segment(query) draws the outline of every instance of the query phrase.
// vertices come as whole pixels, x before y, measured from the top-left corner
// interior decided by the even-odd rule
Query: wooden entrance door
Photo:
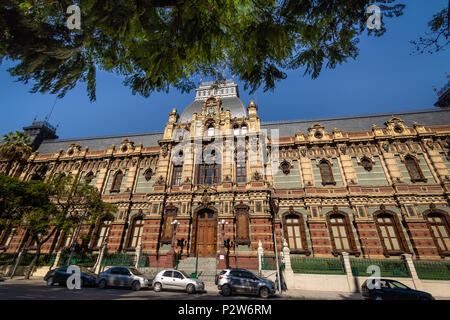
[[[197,216],[196,245],[196,250],[199,257],[210,257],[215,255],[216,251],[216,231],[217,221],[216,216],[213,211],[205,210],[199,212]]]

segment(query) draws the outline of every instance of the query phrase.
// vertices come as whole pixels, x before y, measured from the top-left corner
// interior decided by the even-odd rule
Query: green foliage
[[[426,34],[425,36],[421,37],[417,40],[411,42],[415,47],[415,52],[423,54],[422,53],[426,52],[431,54],[435,52],[439,52],[449,45],[450,41],[450,8],[446,8],[434,15],[432,19],[428,24],[430,30]],[[449,4],[450,7],[450,1]]]
[[[332,68],[358,56],[358,40],[360,35],[365,32],[368,15],[365,9],[371,4],[379,4],[385,17],[401,16],[404,5],[394,3],[398,0],[218,0],[181,0],[168,2],[175,7],[159,7],[154,1],[140,0],[85,0],[80,3],[82,18],[80,31],[70,31],[66,26],[66,8],[73,4],[72,0],[27,1],[3,0],[0,6],[0,61],[5,57],[19,62],[16,66],[9,69],[10,74],[23,83],[33,82],[32,92],[50,92],[62,97],[80,82],[86,83],[90,99],[95,101],[96,69],[102,69],[124,77],[124,85],[130,87],[133,93],[148,96],[155,91],[168,91],[171,86],[185,92],[195,88],[194,79],[198,76],[216,76],[218,68],[225,64],[231,73],[243,80],[246,89],[253,91],[262,86],[266,90],[273,89],[277,81],[286,78],[285,69],[302,69],[313,78],[318,77],[323,68]],[[383,24],[382,30],[366,31],[376,36],[382,35],[386,30]]]
[[[15,132],[10,132],[7,134],[3,135],[0,145],[0,157],[10,160],[21,160],[29,156],[32,150],[31,144],[32,144],[30,137],[23,132],[17,131]]]

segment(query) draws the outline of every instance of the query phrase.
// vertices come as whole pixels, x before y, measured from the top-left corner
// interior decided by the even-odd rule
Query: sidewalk
[[[288,299],[311,300],[362,300],[363,298],[360,293],[348,293],[342,292],[322,291],[318,291],[302,290],[290,289],[292,290],[283,291],[281,295],[277,292],[278,299]],[[207,292],[218,292],[217,286],[212,282],[205,282],[205,288]]]

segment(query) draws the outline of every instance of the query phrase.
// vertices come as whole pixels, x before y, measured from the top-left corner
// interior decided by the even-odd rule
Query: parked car
[[[267,298],[274,295],[276,290],[274,282],[264,278],[255,275],[250,271],[243,269],[225,269],[216,275],[215,284],[217,285],[220,292],[223,296],[228,296],[234,293],[256,294],[263,298]]]
[[[159,292],[164,289],[177,289],[184,290],[188,293],[200,292],[204,290],[204,283],[196,279],[191,278],[188,274],[183,271],[170,269],[166,269],[159,272],[155,277],[152,284],[153,288],[155,292]]]
[[[46,281],[47,286],[52,286],[53,284],[66,285],[67,280],[72,273],[68,273],[67,270],[68,266],[61,267],[48,271],[43,280]],[[84,267],[80,267],[81,275],[80,273],[81,283],[82,287],[92,286],[96,286],[96,281],[97,275],[91,271]]]
[[[380,279],[380,287],[378,288],[369,289],[368,284],[368,279],[362,285],[362,294],[365,299],[378,300],[434,300],[434,297],[429,293],[412,289],[405,285],[397,281],[389,279]]]
[[[99,288],[103,289],[109,286],[121,286],[130,287],[136,291],[142,288],[149,288],[150,282],[148,278],[135,268],[129,267],[111,267],[105,271],[100,273],[97,278],[97,283]]]

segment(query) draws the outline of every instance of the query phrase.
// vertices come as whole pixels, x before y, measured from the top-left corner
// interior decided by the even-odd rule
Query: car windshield
[[[134,268],[128,268],[132,274],[137,275],[143,275],[141,272]]]

